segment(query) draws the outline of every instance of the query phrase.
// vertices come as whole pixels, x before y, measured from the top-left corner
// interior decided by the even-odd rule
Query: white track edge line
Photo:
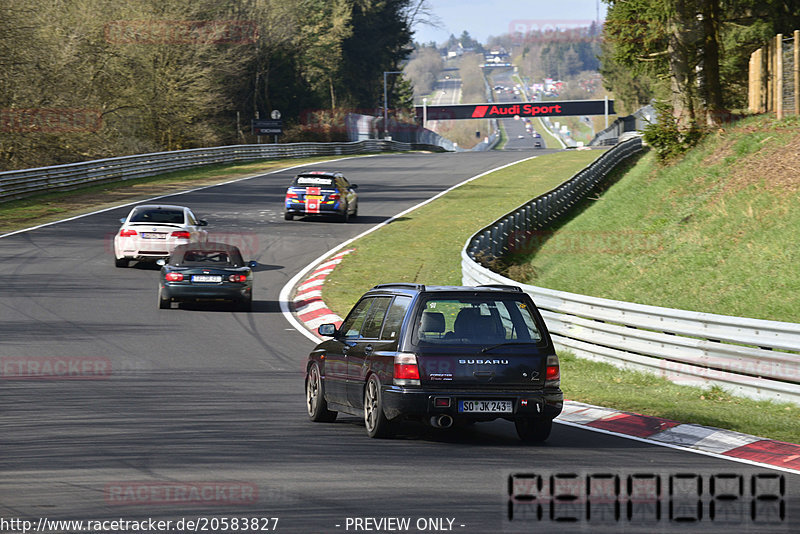
[[[682,451],[704,455],[720,459],[728,460],[749,465],[786,472],[795,475],[800,474],[800,470],[772,465],[727,455],[692,448],[635,436],[625,434],[566,421],[556,419],[552,422],[564,425],[618,437],[629,439],[653,445],[661,446]]]

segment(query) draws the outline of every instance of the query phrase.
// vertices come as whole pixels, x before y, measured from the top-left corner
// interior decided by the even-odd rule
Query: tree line
[[[271,110],[278,109],[289,124],[298,124],[312,113],[318,122],[343,110],[365,110],[375,114],[383,100],[383,71],[398,70],[409,53],[413,24],[428,11],[424,0],[192,0],[126,0],[0,0],[0,161],[0,171],[146,152],[249,142],[250,118],[268,118]],[[410,92],[399,77],[388,77],[392,96]],[[313,134],[291,127],[285,140],[299,140]]]
[[[731,112],[743,111],[747,102],[747,73],[750,54],[779,33],[789,33],[800,27],[800,4],[795,0],[604,0],[608,5],[604,34],[601,71],[606,85],[627,108],[635,108],[655,97],[663,119],[653,137],[657,148],[662,144],[666,155],[690,145],[700,137],[705,128],[718,126],[731,119]]]

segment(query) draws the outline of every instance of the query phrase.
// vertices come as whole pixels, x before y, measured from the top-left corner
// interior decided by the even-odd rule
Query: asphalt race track
[[[505,143],[504,150],[531,150],[534,154],[546,147],[546,141],[544,137],[539,137],[543,148],[536,148],[534,145],[534,139],[526,130],[524,119],[507,118],[509,119],[500,119],[505,127],[507,138],[507,142]],[[516,83],[512,78],[510,70],[500,70],[492,75],[492,79],[495,85],[514,88]],[[493,91],[494,101],[501,102],[520,102],[525,101],[524,95],[517,95]],[[534,119],[533,126],[541,133],[541,129],[538,121]]]
[[[331,424],[312,424],[305,415],[302,365],[313,343],[292,328],[280,312],[278,296],[283,285],[310,262],[339,243],[465,179],[495,167],[550,150],[481,153],[391,155],[349,159],[313,167],[339,169],[360,186],[360,216],[349,225],[329,220],[282,220],[282,199],[293,170],[165,198],[162,202],[187,205],[209,222],[212,235],[240,245],[247,259],[258,260],[252,313],[234,312],[222,306],[157,310],[156,296],[157,269],[139,264],[121,270],[114,267],[110,242],[129,206],[0,238],[0,518],[100,520],[185,520],[232,518],[279,518],[278,524],[263,521],[253,530],[308,533],[423,531],[468,533],[556,531],[661,532],[797,532],[800,528],[800,476],[561,425],[544,446],[522,446],[511,423],[500,421],[444,433],[409,425],[396,440],[369,440],[360,419],[346,416]],[[509,507],[509,476],[542,475],[544,480],[572,480],[570,473],[582,480],[619,476],[624,490],[626,480],[660,480],[663,488],[650,507],[625,515],[631,503],[621,499],[620,518],[602,513],[587,499],[515,499]],[[82,381],[43,375],[25,380],[15,375],[18,365],[51,364],[59,359],[73,365],[91,364]],[[721,473],[741,478],[743,494],[712,503],[710,480]],[[408,518],[409,527],[399,529],[389,518]],[[529,490],[512,485],[514,496],[529,497]],[[222,532],[225,528],[208,522],[205,531]],[[18,532],[16,528],[0,524],[0,532]],[[172,532],[195,530],[186,525]]]

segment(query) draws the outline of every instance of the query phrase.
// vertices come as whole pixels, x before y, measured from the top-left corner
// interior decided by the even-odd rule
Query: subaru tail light
[[[420,386],[420,375],[416,355],[411,353],[398,353],[394,359],[394,376],[393,381],[394,385],[405,386]]]
[[[560,385],[560,370],[559,361],[557,355],[551,355],[547,357],[546,367],[545,386],[551,386],[555,387]]]

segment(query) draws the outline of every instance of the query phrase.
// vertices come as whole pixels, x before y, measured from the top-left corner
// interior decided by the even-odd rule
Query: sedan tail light
[[[394,376],[393,381],[394,385],[405,386],[420,386],[420,375],[416,355],[409,353],[398,353],[394,359]]]
[[[177,273],[173,272],[171,273],[167,273],[165,277],[166,280],[174,282],[179,281],[183,281],[184,277],[182,273]]]
[[[127,229],[123,229],[119,232],[120,237],[127,237],[136,236],[137,232],[134,230]]]
[[[189,239],[192,237],[191,236],[190,232],[186,231],[173,231],[171,235],[171,237],[181,239]]]
[[[233,274],[229,276],[228,280],[231,282],[244,282],[247,280],[247,276],[243,274]]]
[[[557,355],[551,355],[547,357],[546,367],[545,386],[558,386],[560,383],[560,370],[559,361]]]
[[[287,192],[286,195],[286,199],[296,199],[298,198],[298,194],[293,192]]]
[[[331,200],[338,200],[342,197],[337,193],[332,194],[328,195],[328,199]]]

